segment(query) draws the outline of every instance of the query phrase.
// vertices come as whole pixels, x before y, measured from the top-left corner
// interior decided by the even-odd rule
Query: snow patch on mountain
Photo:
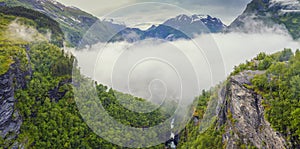
[[[297,0],[272,0],[269,2],[274,3],[279,3],[283,5],[289,5],[290,6],[299,5],[299,1]]]
[[[222,23],[222,21],[220,19],[211,17],[210,15],[195,14],[190,16],[183,14],[179,15],[177,17],[170,19],[164,22],[171,21],[185,22],[189,22],[191,24],[195,22],[203,21],[201,22],[206,23],[207,23],[209,19],[210,20],[213,22],[217,22],[218,24],[218,22]]]
[[[299,12],[300,10],[300,2],[297,0],[271,0],[270,3],[270,8],[276,6],[280,5],[281,6],[282,6],[281,12],[289,13],[290,12]]]
[[[209,15],[200,15],[196,14],[189,16],[185,14],[180,14],[182,15],[179,15],[174,18],[168,19],[162,24],[176,29],[182,31],[187,34],[191,36],[193,36],[193,34],[199,34],[207,32],[221,32],[227,26],[225,25],[224,25],[220,19],[213,17],[212,17]]]

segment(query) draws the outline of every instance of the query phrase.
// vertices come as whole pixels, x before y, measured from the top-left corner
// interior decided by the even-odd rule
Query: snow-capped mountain
[[[249,33],[250,32],[257,32],[262,33],[267,31],[283,33],[288,33],[295,39],[300,39],[300,2],[297,0],[254,0],[248,4],[244,12],[228,27],[227,31],[240,31]]]
[[[130,28],[126,28],[126,29],[120,32],[115,36],[113,37],[111,41],[126,41],[131,42],[148,38],[164,39],[165,40],[171,41],[179,39],[188,39],[192,38],[196,35],[197,35],[205,33],[213,33],[222,32],[226,27],[227,26],[223,24],[220,19],[211,17],[212,16],[206,15],[207,16],[201,15],[196,15],[188,16],[183,14],[181,15],[174,17],[176,18],[171,18],[167,20],[163,23],[157,26],[153,25],[148,29],[144,31],[141,30],[136,28],[134,29]]]
[[[212,17],[208,15],[196,15],[188,16],[184,14],[183,14],[173,18],[169,19],[163,23],[164,25],[172,27],[185,33],[189,35],[189,36],[193,36],[194,34],[209,33],[209,32],[214,33],[223,31],[223,29],[227,26],[225,25],[224,25],[220,19]]]

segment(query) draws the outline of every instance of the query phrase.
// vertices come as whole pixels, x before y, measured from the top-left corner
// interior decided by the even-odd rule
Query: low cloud
[[[295,50],[300,47],[298,41],[294,41],[290,36],[286,35],[270,33],[261,34],[230,33],[226,34],[212,34],[202,35],[192,40],[180,40],[171,42],[167,42],[155,40],[146,40],[134,43],[121,42],[111,43],[99,43],[88,48],[78,51],[72,51],[77,58],[83,74],[87,75],[101,83],[110,86],[117,90],[129,93],[141,97],[146,98],[156,103],[160,103],[163,98],[177,100],[181,99],[189,103],[194,99],[194,97],[199,95],[202,89],[208,89],[221,81],[225,80],[228,74],[232,71],[234,66],[249,60],[254,57],[260,52],[273,53],[288,48]]]
[[[17,19],[13,20],[8,26],[7,30],[4,32],[7,32],[5,36],[7,38],[10,40],[17,40],[30,42],[37,41],[50,41],[51,39],[51,31],[48,30],[46,34],[43,34],[39,33],[37,29],[30,26],[25,25],[20,21]]]

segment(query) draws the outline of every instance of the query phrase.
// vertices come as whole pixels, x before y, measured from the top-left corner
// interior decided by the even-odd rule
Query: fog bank
[[[100,43],[79,51],[71,50],[77,59],[82,72],[86,75],[96,80],[100,83],[107,85],[117,90],[148,99],[156,103],[160,103],[164,98],[178,100],[183,99],[184,101],[191,102],[195,96],[199,95],[202,89],[208,89],[221,81],[225,80],[228,74],[232,71],[234,66],[249,60],[254,57],[260,52],[273,53],[288,48],[295,50],[300,47],[298,41],[293,41],[290,36],[270,33],[264,34],[253,34],[235,33],[202,35],[191,41],[187,40],[181,40],[170,42],[166,42],[158,40],[146,40],[135,43],[120,42],[112,43]]]

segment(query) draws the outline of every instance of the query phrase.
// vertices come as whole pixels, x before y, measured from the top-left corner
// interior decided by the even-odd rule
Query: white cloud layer
[[[299,41],[294,41],[290,36],[270,33],[262,34],[255,34],[233,33],[223,34],[202,35],[192,41],[182,40],[171,42],[165,42],[148,40],[137,43],[133,43],[119,42],[106,44],[102,43],[92,46],[90,50],[73,51],[78,60],[83,73],[91,77],[101,83],[111,86],[115,89],[126,92],[158,102],[165,97],[169,99],[182,99],[192,101],[194,97],[198,95],[202,89],[207,89],[223,80],[225,80],[228,74],[232,71],[234,66],[249,60],[254,57],[260,52],[273,53],[288,48],[296,49],[300,47]]]

